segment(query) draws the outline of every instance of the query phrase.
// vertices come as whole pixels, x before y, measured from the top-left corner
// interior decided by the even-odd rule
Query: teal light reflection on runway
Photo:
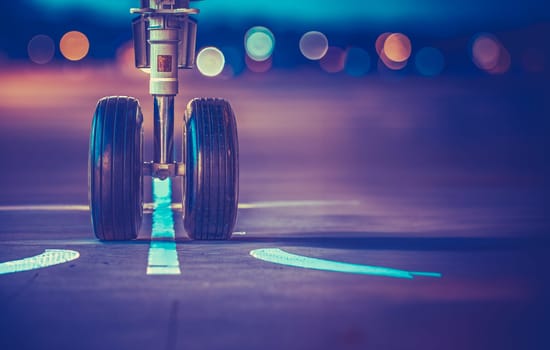
[[[56,265],[68,262],[76,259],[80,256],[78,251],[57,249],[46,249],[42,254],[22,259],[0,263],[0,275],[4,274],[27,271]]]
[[[309,269],[337,272],[369,275],[408,279],[412,279],[416,276],[435,277],[439,278],[442,274],[435,272],[415,272],[385,267],[348,263],[309,257],[288,253],[278,248],[265,248],[250,251],[250,255],[258,259],[278,264]]]
[[[153,183],[153,190],[154,208],[152,220],[152,226],[151,241],[148,258],[147,275],[177,275],[181,274],[176,247],[173,214],[172,210],[171,189],[171,179],[162,180],[154,178]]]

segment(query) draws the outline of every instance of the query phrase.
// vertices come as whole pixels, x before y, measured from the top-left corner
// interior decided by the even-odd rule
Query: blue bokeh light
[[[370,56],[364,49],[356,47],[352,47],[347,50],[346,54],[345,65],[345,72],[350,75],[355,77],[359,77],[364,75],[368,73],[370,69],[371,65],[371,61]]]
[[[444,56],[440,50],[436,48],[430,47],[425,47],[419,50],[415,56],[415,62],[416,68],[421,75],[428,76],[435,76],[439,75],[443,71],[445,64]]]
[[[53,39],[46,35],[40,34],[33,37],[29,42],[27,48],[27,52],[29,57],[32,62],[39,64],[45,64],[51,61],[54,56],[55,52],[55,45]]]

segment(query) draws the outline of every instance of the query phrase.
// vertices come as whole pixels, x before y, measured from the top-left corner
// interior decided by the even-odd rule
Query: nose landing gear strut
[[[143,180],[146,175],[164,180],[169,177],[181,177],[183,182],[183,217],[185,230],[190,238],[202,240],[221,240],[230,239],[236,219],[238,202],[238,144],[236,120],[230,104],[223,99],[197,98],[188,103],[184,118],[182,163],[175,160],[173,136],[174,128],[174,103],[178,90],[178,68],[188,69],[193,67],[195,54],[196,20],[189,16],[199,12],[189,6],[190,0],[141,0],[141,7],[130,11],[139,15],[133,22],[136,68],[150,68],[150,80],[149,89],[154,101],[154,156],[151,162],[143,162],[143,117],[139,101],[133,97],[119,96],[105,97],[99,100],[93,118],[90,140],[89,163],[89,195],[93,229],[97,238],[104,241],[134,239],[138,236],[143,214]]]

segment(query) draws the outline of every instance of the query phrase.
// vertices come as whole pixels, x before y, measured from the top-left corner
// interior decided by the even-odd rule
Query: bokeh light
[[[213,77],[219,75],[222,71],[224,67],[225,63],[225,58],[222,52],[218,48],[214,47],[205,47],[197,53],[196,65],[201,74],[208,77]]]
[[[407,65],[411,52],[411,47],[410,40],[404,34],[398,33],[385,32],[379,35],[375,43],[375,47],[379,58],[379,62],[378,66],[380,72],[380,62],[387,68],[391,70],[401,70]],[[388,56],[386,51],[390,52],[392,56]]]
[[[510,69],[511,63],[511,58],[510,54],[507,49],[503,46],[500,46],[500,50],[499,57],[497,61],[497,63],[492,69],[488,70],[489,73],[494,74],[502,74],[506,73]]]
[[[384,47],[384,43],[388,36],[389,37],[392,33],[390,32],[386,32],[381,34],[377,37],[375,44],[375,47],[376,51],[379,56],[382,54]]]
[[[400,62],[394,62],[388,59],[385,55],[386,54],[381,54],[379,62],[380,62],[387,68],[395,71],[400,70],[406,67],[408,61]]]
[[[382,62],[385,67],[395,71],[400,70],[406,67],[408,61],[399,62],[395,62],[388,58],[385,53],[384,50],[382,50],[379,57],[379,62]]]
[[[60,43],[60,50],[64,57],[69,60],[74,61],[78,61],[84,58],[88,53],[90,45],[88,39],[85,34],[78,31],[71,31],[62,36]]]
[[[471,55],[473,63],[480,69],[492,74],[501,74],[505,73],[510,69],[511,63],[511,57],[509,52],[494,35],[487,33],[480,33],[474,36],[471,47]]]
[[[320,65],[323,70],[329,73],[335,73],[339,72],[343,70],[345,65],[345,51],[341,48],[332,46],[328,48],[327,52],[324,56],[320,61]]]
[[[371,64],[371,60],[369,55],[366,51],[361,48],[355,47],[351,47],[346,51],[345,62],[345,72],[352,76],[359,77],[365,75],[370,70]]]
[[[27,47],[28,55],[31,61],[38,64],[45,64],[51,61],[54,55],[55,51],[55,45],[53,40],[50,36],[40,34],[33,37],[29,42]]]
[[[246,32],[245,37],[245,49],[249,57],[253,60],[258,61],[262,61],[266,60],[270,58],[273,52],[275,44],[275,37],[271,31],[268,28],[260,26],[256,26],[251,28]]]
[[[267,59],[262,61],[258,61],[254,60],[247,55],[245,58],[245,62],[248,69],[253,72],[256,73],[264,73],[270,70],[272,66],[272,58],[270,57]]]
[[[299,47],[301,52],[307,59],[314,60],[319,60],[327,53],[328,49],[328,40],[326,36],[322,33],[317,31],[309,31],[302,36],[299,42]]]
[[[431,47],[424,47],[416,53],[415,58],[415,65],[417,70],[421,75],[426,76],[436,76],[440,74],[443,70],[445,65],[445,61],[444,57],[442,53],[439,49]]]
[[[475,65],[479,68],[487,71],[493,69],[497,64],[499,59],[500,53],[500,45],[497,39],[493,35],[486,33],[481,33],[476,36],[473,41],[471,49],[472,59]]]
[[[383,50],[387,58],[396,63],[404,62],[408,60],[411,54],[411,43],[409,38],[405,35],[401,33],[393,33],[388,36],[384,41]]]

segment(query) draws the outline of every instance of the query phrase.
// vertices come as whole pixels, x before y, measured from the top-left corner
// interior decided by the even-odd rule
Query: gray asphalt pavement
[[[281,71],[262,75],[247,74],[232,80],[209,80],[190,73],[177,106],[179,116],[191,96],[224,96],[232,102],[239,126],[241,165],[240,206],[235,238],[227,242],[200,242],[188,240],[182,227],[180,206],[174,209],[177,253],[181,275],[146,275],[152,224],[148,211],[138,241],[102,244],[93,237],[87,205],[87,156],[89,125],[97,98],[112,94],[139,96],[148,119],[144,127],[151,133],[151,101],[146,95],[146,76],[120,71],[115,67],[31,71],[19,70],[25,79],[10,71],[1,71],[0,116],[0,263],[36,256],[51,248],[77,251],[80,258],[59,265],[0,275],[0,349],[485,349],[546,349],[548,231],[547,182],[547,139],[550,99],[540,80],[500,77],[380,79],[374,76],[358,79],[305,71],[299,75]],[[442,276],[416,276],[412,279],[326,271],[276,264],[252,257],[250,251],[271,247],[305,257],[409,271],[438,273]],[[174,181],[173,203],[181,201],[179,181]],[[151,186],[146,186],[147,202],[151,202]]]

